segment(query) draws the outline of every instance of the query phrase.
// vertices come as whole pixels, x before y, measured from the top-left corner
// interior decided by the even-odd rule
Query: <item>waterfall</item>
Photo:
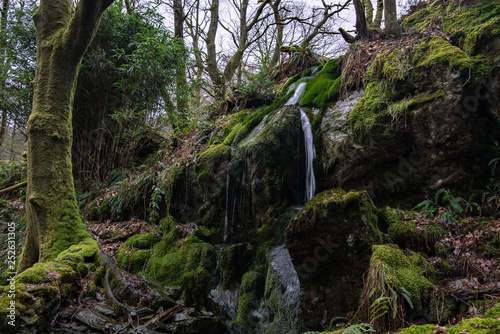
[[[306,156],[306,178],[305,201],[306,203],[314,196],[316,188],[315,181],[315,177],[313,167],[313,161],[316,156],[315,148],[314,148],[312,131],[309,119],[307,115],[303,109],[299,108],[301,113],[301,118],[302,128],[304,135],[305,148]],[[287,101],[285,105],[296,105],[305,87],[306,82],[301,82],[303,83],[298,84],[293,96]]]
[[[306,82],[301,82],[297,87],[295,90],[294,95],[284,104],[287,105],[296,105],[296,104],[304,89],[306,84]]]
[[[226,243],[228,235],[229,235],[229,221],[228,217],[229,205],[229,195],[230,177],[229,172],[226,172],[227,177],[226,180],[226,200],[225,217],[224,230],[223,243]]]
[[[233,185],[233,190],[231,195],[230,189],[231,183],[231,174],[228,169],[227,173],[226,186],[226,200],[225,217],[224,228],[223,243],[226,243],[233,231],[233,226],[235,219],[237,196],[236,192]]]
[[[302,129],[304,133],[304,137],[306,157],[306,187],[305,202],[307,203],[314,196],[316,188],[315,181],[315,177],[313,167],[313,160],[316,156],[315,148],[313,142],[313,138],[312,131],[309,119],[306,113],[300,108],[301,115]]]

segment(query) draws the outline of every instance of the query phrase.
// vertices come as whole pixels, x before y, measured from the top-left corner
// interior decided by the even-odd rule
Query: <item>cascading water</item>
[[[305,148],[306,156],[306,178],[305,182],[306,186],[305,193],[305,202],[307,202],[314,196],[316,187],[315,182],[315,177],[313,167],[313,161],[316,156],[315,148],[313,142],[313,138],[312,131],[309,119],[307,115],[303,109],[299,108],[301,114],[301,118],[302,128],[304,135]],[[287,101],[285,105],[296,105],[306,85],[306,82],[301,82],[296,88],[293,96]]]

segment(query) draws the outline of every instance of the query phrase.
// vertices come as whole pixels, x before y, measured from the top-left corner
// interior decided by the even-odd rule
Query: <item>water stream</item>
[[[304,135],[306,158],[305,165],[306,163],[305,198],[306,203],[314,196],[316,188],[315,182],[315,178],[313,166],[313,161],[316,156],[315,148],[313,142],[313,138],[311,126],[309,119],[307,115],[302,108],[299,108],[301,115],[302,128]],[[307,82],[303,82],[298,84],[296,88],[293,96],[287,101],[285,105],[296,105],[300,97],[303,92]]]

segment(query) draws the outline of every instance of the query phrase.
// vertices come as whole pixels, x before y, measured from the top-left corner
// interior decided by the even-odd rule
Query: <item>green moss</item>
[[[237,123],[232,121],[224,128],[230,127],[231,129],[227,136],[225,136],[223,143],[225,145],[236,145],[247,136],[254,127],[257,126],[264,117],[266,115],[272,110],[276,109],[276,106],[266,108],[262,108],[249,112],[247,111],[241,114],[237,119]],[[226,133],[226,130],[223,131]]]
[[[220,165],[224,161],[229,161],[231,157],[231,150],[229,146],[222,144],[214,145],[209,147],[200,155],[198,160],[199,162],[199,168],[200,172],[204,171],[210,174],[214,174],[216,170]]]
[[[500,314],[498,306],[492,308],[481,317],[476,317],[463,320],[457,324],[452,326],[446,326],[445,330],[451,334],[467,333],[474,334],[500,334],[500,319],[497,318]],[[428,324],[429,325],[413,325],[407,328],[402,329],[399,333],[404,334],[425,334],[434,332],[437,330],[437,326]],[[492,312],[488,312],[492,310]]]
[[[243,244],[237,244],[224,247],[220,252],[219,259],[219,267],[222,286],[225,289],[229,289],[233,285],[240,280],[248,264],[252,262],[253,248],[248,244]]]
[[[370,64],[367,70],[366,77],[368,81],[378,80],[383,78],[388,80],[389,82],[393,82],[407,78],[412,68],[412,64],[410,62],[409,54],[408,50],[404,51],[400,48],[396,48],[387,50],[378,55]]]
[[[377,219],[376,208],[366,191],[359,191],[351,190],[347,192],[340,188],[336,188],[319,193],[309,201],[304,208],[297,216],[296,219],[300,219],[301,216],[312,212],[314,219],[325,219],[329,212],[334,212],[343,213],[350,220],[357,220],[360,224],[357,234],[354,238],[358,246],[365,245],[378,244],[382,242],[382,237],[377,225]],[[306,225],[310,222],[304,222]],[[349,238],[354,236],[345,236]]]
[[[305,87],[303,95],[299,102],[300,105],[322,108],[329,102],[333,102],[338,96],[340,89],[340,84],[341,80],[340,75],[340,70],[341,58],[329,60],[322,69],[315,77],[308,81]]]
[[[264,276],[257,271],[253,270],[244,274],[242,278],[240,289],[240,294],[238,306],[238,316],[235,322],[239,325],[243,327],[249,322],[252,323],[252,314],[258,304],[258,302],[261,297],[263,293],[264,285]]]
[[[399,223],[402,218],[404,218],[405,214],[402,210],[393,208],[386,206],[386,207],[378,209],[377,211],[378,221],[378,226],[379,228],[382,232],[387,233],[389,226],[390,226],[395,223]]]
[[[89,237],[84,240],[79,243],[80,244],[70,246],[69,248],[60,253],[57,257],[60,260],[64,261],[68,261],[76,263],[87,262],[91,262],[95,261],[100,250],[98,245],[96,241]]]
[[[468,71],[473,67],[475,63],[473,59],[467,56],[467,54],[459,48],[450,44],[450,43],[439,36],[434,36],[426,41],[422,41],[416,50],[413,58],[413,62],[417,68],[429,68],[436,65],[445,65],[459,71]]]
[[[181,296],[187,304],[197,304],[202,303],[206,295],[208,284],[214,272],[216,265],[216,254],[214,248],[210,244],[189,242],[183,242],[179,241],[171,244],[164,239],[155,248],[151,257],[146,266],[145,272],[148,277],[154,281],[164,285],[173,286],[180,286],[182,290]]]
[[[413,325],[407,328],[402,329],[399,333],[402,334],[428,334],[437,331],[437,325],[434,325],[429,324],[425,325]]]
[[[150,250],[138,249],[138,250],[127,248],[124,245],[117,254],[116,258],[119,266],[122,268],[135,274],[141,272],[144,268],[151,255]]]
[[[129,238],[124,244],[125,247],[125,245],[140,249],[151,249],[154,245],[155,243],[159,241],[159,240],[158,236],[154,233],[152,232],[148,232],[150,233],[142,234],[137,234]]]
[[[77,266],[77,270],[80,274],[83,278],[84,277],[88,274],[89,270],[88,265],[83,263],[79,263]]]
[[[420,30],[427,29],[433,22],[439,24],[444,32],[451,32],[462,29],[466,30],[475,27],[500,15],[500,9],[498,5],[495,1],[485,0],[466,2],[455,0],[450,1],[435,1],[430,5],[424,7],[416,11],[406,18],[401,24]]]
[[[444,227],[436,223],[432,223],[417,226],[416,221],[401,220],[392,223],[388,229],[388,233],[391,237],[393,241],[403,248],[408,248],[417,251],[424,251],[422,252],[434,251],[434,246],[437,241],[441,239],[446,232]]]
[[[81,276],[68,265],[60,263],[54,262],[39,262],[32,266],[31,268],[27,269],[17,276],[17,281],[21,283],[37,284],[44,283],[48,283],[54,280],[59,280],[60,282],[67,283],[65,282],[74,283],[72,282]]]
[[[470,318],[472,319],[467,319],[461,322],[458,327],[451,326],[447,328],[450,334],[455,334],[467,332],[471,334],[500,334],[500,320],[492,318]]]
[[[362,137],[366,132],[370,131],[381,122],[381,118],[387,115],[387,107],[388,103],[386,97],[386,84],[383,80],[382,82],[370,82],[366,87],[365,94],[355,105],[349,113],[348,117],[354,132],[357,137]]]
[[[301,78],[301,74],[299,73],[298,73],[288,80],[285,85],[284,85],[282,90],[285,92],[287,92],[289,88]]]
[[[416,308],[420,308],[427,294],[434,286],[426,277],[422,275],[422,272],[429,272],[430,268],[430,264],[421,256],[411,251],[407,257],[396,245],[374,245],[371,260],[372,267],[377,262],[383,269],[386,265],[385,276],[386,281],[399,288],[404,288],[410,293],[413,303]],[[391,277],[391,272],[395,272],[395,277]]]
[[[497,305],[487,310],[485,314],[485,317],[494,318],[500,318],[500,304]]]

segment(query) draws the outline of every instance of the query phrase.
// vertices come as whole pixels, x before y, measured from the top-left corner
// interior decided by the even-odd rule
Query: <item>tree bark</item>
[[[369,33],[367,23],[366,21],[364,8],[362,3],[361,0],[354,0],[354,4],[356,13],[356,28],[358,36],[362,39],[366,39],[369,37]]]
[[[6,49],[6,43],[5,34],[6,30],[8,13],[9,5],[9,0],[2,0],[2,6],[0,10],[0,81],[0,90],[5,92],[5,86],[7,70]],[[4,137],[6,131],[7,123],[7,114],[6,110],[2,110],[1,118],[0,131],[0,147],[2,146]],[[5,96],[1,98],[6,98]]]
[[[207,71],[210,78],[214,86],[215,94],[217,100],[223,100],[225,96],[225,81],[217,66],[216,44],[215,41],[216,36],[219,22],[219,0],[212,0],[210,10],[211,18],[209,28],[207,32],[207,37],[206,41],[207,45]]]
[[[395,34],[399,34],[399,26],[397,20],[397,9],[396,0],[384,0],[385,4],[384,5],[384,9],[385,29],[390,33]]]
[[[93,241],[86,230],[78,210],[74,187],[71,162],[72,130],[72,109],[77,77],[82,58],[97,30],[100,19],[103,13],[114,0],[80,0],[73,14],[71,0],[42,0],[33,18],[36,30],[37,53],[34,86],[33,108],[27,124],[28,141],[27,196],[26,194],[27,228],[26,245],[22,253],[18,268],[19,273],[39,262],[45,262],[57,258],[58,254],[74,244],[92,244]]]
[[[277,0],[269,3],[273,10],[274,17],[276,25],[276,36],[275,47],[273,55],[270,62],[270,68],[276,66],[279,62],[281,58],[281,52],[280,50],[283,45],[283,39],[284,27],[282,18],[279,12],[281,0]]]
[[[382,20],[384,4],[383,1],[385,0],[377,0],[377,9],[375,18],[371,26],[371,28],[376,29],[380,29]]]
[[[187,81],[186,68],[184,64],[182,67],[176,70],[176,94],[177,110],[181,122],[178,124],[173,124],[174,127],[181,129],[185,126],[185,122],[187,115],[187,105],[188,107],[186,90],[187,86]],[[173,0],[174,24],[174,35],[184,46],[184,26],[185,16],[184,16],[182,0]]]

